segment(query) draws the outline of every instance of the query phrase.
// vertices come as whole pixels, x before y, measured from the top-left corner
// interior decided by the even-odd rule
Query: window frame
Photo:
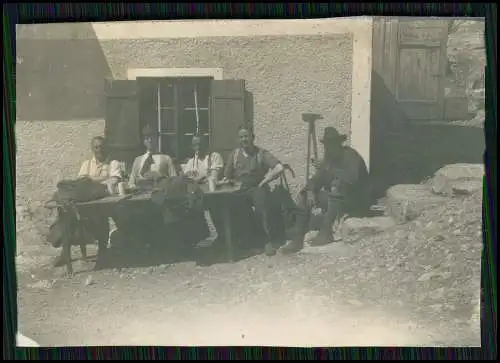
[[[170,156],[180,163],[184,162],[188,160],[189,156],[187,151],[188,147],[186,141],[186,136],[194,136],[199,130],[199,116],[197,117],[197,130],[193,130],[189,132],[183,131],[181,119],[183,115],[186,111],[202,112],[206,112],[207,124],[208,130],[203,135],[210,142],[212,129],[210,113],[211,113],[211,106],[210,83],[215,78],[211,76],[192,76],[186,77],[180,76],[176,77],[170,76],[164,77],[149,77],[154,84],[154,88],[148,89],[148,91],[156,90],[156,100],[154,104],[156,120],[156,125],[152,125],[158,133],[158,146],[159,152],[171,154]],[[200,102],[195,102],[194,106],[186,106],[185,100],[180,96],[183,87],[187,87],[188,84],[196,84],[206,83],[207,89],[206,100],[203,100],[207,107],[200,107]],[[173,87],[173,101],[165,103],[173,106],[162,106],[165,104],[162,100],[162,88],[166,85]],[[169,127],[164,122],[162,115],[162,111],[171,110],[173,114],[173,127]],[[170,137],[175,138],[174,149],[169,150],[163,147],[163,140]],[[152,106],[144,106],[143,99],[139,96],[139,108]],[[145,77],[137,77],[140,79]]]

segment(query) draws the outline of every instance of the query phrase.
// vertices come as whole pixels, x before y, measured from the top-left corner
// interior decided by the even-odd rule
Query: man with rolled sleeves
[[[265,246],[266,255],[272,255],[276,253],[276,249],[272,244],[270,216],[270,189],[268,184],[279,177],[283,173],[284,168],[281,162],[273,155],[268,151],[254,144],[255,137],[250,127],[244,125],[239,127],[238,136],[240,146],[231,152],[225,167],[224,176],[226,180],[233,180],[241,184],[240,189],[235,199],[238,201],[234,207],[234,213],[240,212],[246,208],[253,207],[258,222],[264,231],[266,241]],[[241,220],[243,216],[236,222],[240,229],[246,221]]]

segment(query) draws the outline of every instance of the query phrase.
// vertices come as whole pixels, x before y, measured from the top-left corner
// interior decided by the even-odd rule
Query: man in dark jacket
[[[368,176],[367,168],[363,159],[354,149],[343,145],[347,138],[332,127],[326,127],[324,133],[324,137],[320,140],[324,146],[324,159],[316,164],[316,171],[305,187],[299,194],[296,215],[294,239],[283,247],[279,252],[286,253],[294,253],[299,251],[303,248],[304,238],[308,230],[312,207],[318,207],[325,211],[319,233],[311,243],[313,245],[323,245],[333,241],[332,227],[335,221],[343,215],[360,206],[360,203],[364,203],[366,192],[363,186]]]

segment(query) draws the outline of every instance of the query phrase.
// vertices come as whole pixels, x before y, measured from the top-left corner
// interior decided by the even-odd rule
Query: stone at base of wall
[[[398,223],[405,223],[418,217],[423,210],[443,202],[446,198],[433,193],[431,187],[427,185],[417,184],[404,184],[400,185],[396,185],[388,189],[386,196],[386,214],[394,219]]]
[[[367,236],[382,232],[392,227],[396,224],[391,217],[383,217],[361,218],[349,218],[345,220],[342,224],[341,229],[342,240],[345,242],[350,241],[357,241],[360,237]]]
[[[436,172],[432,182],[432,189],[434,193],[451,196],[456,192],[463,194],[462,192],[469,194],[482,188],[482,184],[484,172],[484,166],[480,164],[450,164],[452,165],[447,165],[440,169]]]

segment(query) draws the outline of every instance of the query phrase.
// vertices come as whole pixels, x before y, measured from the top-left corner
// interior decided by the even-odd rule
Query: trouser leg
[[[221,242],[225,240],[224,226],[222,210],[213,205],[209,205],[207,209],[208,209],[210,216],[210,217],[215,228],[217,233],[217,240]]]
[[[98,251],[95,268],[98,269],[102,267],[107,250],[107,246],[109,237],[109,222],[108,217],[94,217],[96,218],[91,218],[86,221],[87,230],[91,232],[98,244]]]
[[[241,191],[233,196],[233,200],[230,206],[232,229],[234,233],[234,240],[238,241],[239,244],[246,245],[250,242],[250,238],[255,237],[255,230],[253,222],[252,201],[252,194],[247,190]]]
[[[257,221],[262,227],[264,231],[265,247],[265,254],[269,256],[276,254],[277,248],[273,243],[272,224],[272,220],[270,202],[270,191],[268,187],[261,187],[259,188],[255,188],[252,192],[252,203],[254,207]]]
[[[289,207],[289,211],[294,214],[294,218],[295,220],[292,232],[292,241],[283,246],[280,250],[283,253],[294,253],[299,251],[303,248],[304,244],[304,240],[305,236],[308,231],[310,216],[310,208],[307,204],[307,198],[305,192],[300,192],[298,196],[295,208],[294,207],[293,211],[291,206]]]
[[[337,218],[339,218],[342,210],[342,201],[343,199],[341,195],[336,195],[326,192],[322,192],[319,197],[322,208],[325,212],[322,221],[320,229],[318,235],[311,241],[311,245],[323,245],[333,241],[333,234],[332,229],[333,225]]]
[[[269,188],[264,187],[253,189],[251,193],[252,199],[252,204],[255,209],[255,213],[257,221],[262,228],[263,228],[265,241],[267,243],[271,243],[272,239],[271,230],[269,200],[270,195]]]
[[[192,211],[182,218],[181,225],[183,226],[182,230],[183,240],[182,242],[185,248],[189,248],[195,245],[205,239],[209,236],[209,230],[207,222],[205,218],[204,211]]]

